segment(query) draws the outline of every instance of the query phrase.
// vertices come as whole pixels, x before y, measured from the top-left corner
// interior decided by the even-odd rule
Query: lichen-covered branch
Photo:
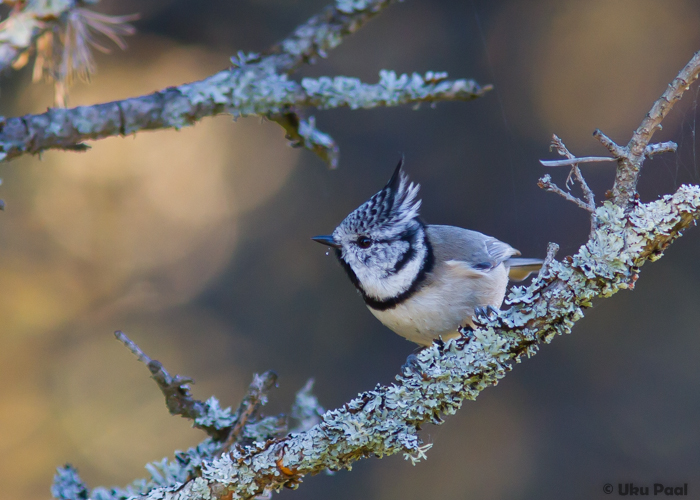
[[[276,45],[265,55],[240,53],[232,61],[234,66],[203,80],[120,101],[66,109],[50,109],[44,113],[0,120],[0,160],[9,160],[27,153],[36,154],[49,149],[86,150],[84,141],[151,130],[189,126],[205,117],[226,113],[235,117],[253,115],[267,117],[283,125],[292,144],[313,150],[333,168],[338,163],[338,148],[331,137],[316,129],[313,119],[298,119],[299,113],[305,108],[329,109],[338,107],[365,108],[447,100],[470,100],[481,96],[492,87],[482,87],[472,80],[447,80],[446,73],[429,73],[397,76],[393,71],[381,71],[379,84],[365,84],[355,78],[341,77],[313,79],[305,78],[298,84],[287,76],[304,63],[312,61],[340,43],[343,37],[354,32],[395,0],[337,0],[334,4],[296,29],[288,38]]]
[[[336,0],[335,4],[327,6],[322,12],[296,28],[291,35],[270,49],[270,53],[276,55],[275,66],[279,72],[291,73],[304,63],[313,63],[316,57],[326,57],[328,51],[339,45],[344,37],[355,32],[389,5],[403,0]]]
[[[0,159],[11,159],[27,153],[37,153],[49,149],[71,149],[84,141],[119,135],[128,135],[139,131],[169,128],[182,128],[208,116],[227,113],[235,117],[254,115],[268,116],[287,113],[289,109],[312,107],[327,109],[339,107],[368,108],[445,100],[471,100],[483,95],[490,87],[483,88],[471,80],[438,80],[430,73],[424,76],[416,74],[398,76],[388,71],[383,71],[378,84],[366,84],[357,79],[344,77],[314,79],[306,78],[299,84],[275,72],[275,68],[268,63],[247,64],[227,70],[201,81],[170,88],[148,95],[108,103],[69,109],[53,108],[41,114],[7,119],[0,125]],[[323,142],[317,140],[306,143],[313,149]],[[332,139],[327,147],[333,148]]]
[[[511,307],[466,337],[431,346],[418,353],[415,360],[416,368],[396,377],[397,383],[361,394],[341,408],[323,414],[319,423],[304,432],[292,433],[286,437],[253,442],[246,446],[235,445],[229,453],[217,456],[218,445],[210,440],[191,450],[176,453],[176,461],[151,464],[152,481],[134,484],[125,490],[94,489],[89,496],[98,500],[123,499],[136,494],[152,499],[219,499],[248,498],[285,487],[296,488],[304,475],[350,467],[353,462],[361,458],[402,453],[413,462],[421,461],[430,445],[423,444],[418,434],[421,424],[442,422],[442,415],[452,415],[465,400],[472,400],[485,388],[496,384],[523,355],[530,357],[536,353],[541,343],[549,343],[556,334],[569,333],[593,299],[607,297],[622,289],[633,289],[640,269],[645,262],[659,259],[665,248],[700,217],[700,187],[684,185],[674,194],[646,204],[635,204],[629,213],[608,200],[595,211],[599,224],[576,254],[559,262],[553,259],[556,246],[550,246],[546,266],[529,287],[515,287],[506,300]],[[72,469],[60,469],[53,491],[55,497],[68,499],[70,491],[83,491],[82,483]]]
[[[232,414],[230,408],[222,409],[217,399],[212,397],[204,403],[192,397],[189,386],[195,381],[188,377],[183,377],[178,375],[172,376],[159,361],[152,359],[142,351],[140,347],[134,342],[122,331],[115,331],[115,337],[121,342],[142,362],[148,367],[152,377],[165,397],[167,407],[171,415],[181,416],[192,421],[193,427],[201,429],[215,441],[223,442],[222,450],[230,446],[239,440],[246,425],[252,423],[260,407],[267,403],[267,393],[276,385],[277,375],[271,371],[265,372],[261,375],[255,374],[247,392],[235,414]]]

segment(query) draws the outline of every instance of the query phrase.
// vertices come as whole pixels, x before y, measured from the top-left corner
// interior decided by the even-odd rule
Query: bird
[[[505,296],[509,279],[521,281],[544,264],[541,259],[519,258],[520,252],[508,244],[476,231],[445,225],[426,225],[418,215],[422,201],[418,198],[419,184],[413,184],[403,170],[404,160],[402,156],[387,185],[348,215],[330,235],[314,236],[312,240],[333,248],[338,260],[371,312],[379,321],[399,335],[421,346],[429,346],[435,341],[446,341],[461,335],[460,329],[475,329],[474,316],[497,314]]]

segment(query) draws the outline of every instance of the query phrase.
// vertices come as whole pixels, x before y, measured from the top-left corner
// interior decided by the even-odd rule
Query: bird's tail
[[[512,257],[503,263],[508,267],[510,280],[518,282],[526,279],[531,273],[539,271],[542,266],[544,261],[540,259],[520,258]]]

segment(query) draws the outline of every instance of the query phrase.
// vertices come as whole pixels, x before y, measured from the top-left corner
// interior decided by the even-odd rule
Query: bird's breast
[[[372,314],[391,330],[413,342],[423,345],[429,345],[440,336],[444,340],[458,336],[457,327],[470,323],[476,307],[491,305],[498,308],[501,304],[504,297],[507,284],[507,271],[502,264],[486,272],[469,268],[464,262],[450,261],[440,264],[428,277],[425,283],[408,299],[389,309],[379,310],[369,307]]]

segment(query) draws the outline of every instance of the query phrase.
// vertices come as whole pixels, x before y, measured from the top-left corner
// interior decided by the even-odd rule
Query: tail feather
[[[540,259],[524,258],[519,258],[513,257],[504,262],[509,269],[509,276],[510,280],[518,282],[526,279],[531,274],[540,270],[544,261]]]

